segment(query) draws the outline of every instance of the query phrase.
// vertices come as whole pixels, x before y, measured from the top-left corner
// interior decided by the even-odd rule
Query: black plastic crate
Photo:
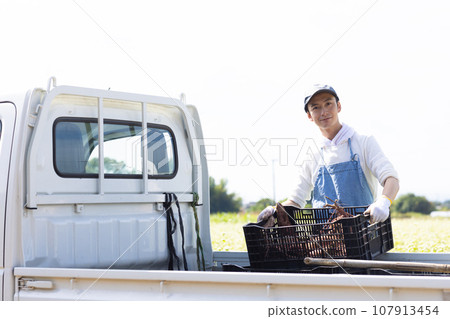
[[[246,241],[250,264],[252,268],[267,269],[284,269],[304,267],[304,257],[335,258],[344,258],[370,260],[378,255],[386,252],[394,247],[391,222],[390,217],[384,222],[370,225],[367,217],[362,214],[368,207],[345,207],[343,209],[355,217],[344,218],[332,223],[327,222],[335,209],[330,208],[312,209],[298,209],[294,207],[286,206],[284,208],[295,223],[291,226],[263,228],[261,224],[251,223],[243,226]]]

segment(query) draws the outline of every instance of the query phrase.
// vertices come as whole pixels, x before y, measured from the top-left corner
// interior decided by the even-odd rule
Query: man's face
[[[330,129],[339,126],[338,114],[341,110],[341,105],[332,94],[325,92],[315,94],[308,104],[308,118],[312,121],[321,129]]]

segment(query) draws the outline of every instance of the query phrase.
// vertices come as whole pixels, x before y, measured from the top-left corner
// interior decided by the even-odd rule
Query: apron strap
[[[348,138],[348,142],[350,153],[350,160],[354,161],[355,160],[357,159],[357,154],[354,154],[352,149],[351,142],[351,138]]]

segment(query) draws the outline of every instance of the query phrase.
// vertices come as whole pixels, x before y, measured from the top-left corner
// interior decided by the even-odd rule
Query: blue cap
[[[323,84],[315,84],[307,91],[306,91],[305,95],[304,104],[305,112],[309,112],[307,106],[312,97],[318,93],[327,92],[335,96],[336,100],[336,101],[340,101],[336,92],[331,86]]]

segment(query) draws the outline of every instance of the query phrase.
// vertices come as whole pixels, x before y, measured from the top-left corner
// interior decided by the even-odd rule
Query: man
[[[370,214],[371,223],[385,221],[389,215],[389,208],[398,193],[399,187],[398,175],[392,165],[382,152],[376,140],[372,137],[360,135],[347,125],[339,121],[341,106],[337,93],[331,86],[318,84],[313,86],[307,93],[304,102],[304,107],[309,120],[316,124],[321,132],[323,139],[320,149],[320,153],[314,157],[319,161],[307,161],[300,167],[299,182],[292,194],[282,205],[304,207],[313,190],[312,204],[314,208],[319,208],[330,202],[327,197],[338,201],[339,206],[369,206],[366,212]],[[260,213],[258,221],[267,219],[274,214],[274,208],[269,206]],[[375,201],[378,183],[383,186],[382,196]]]

